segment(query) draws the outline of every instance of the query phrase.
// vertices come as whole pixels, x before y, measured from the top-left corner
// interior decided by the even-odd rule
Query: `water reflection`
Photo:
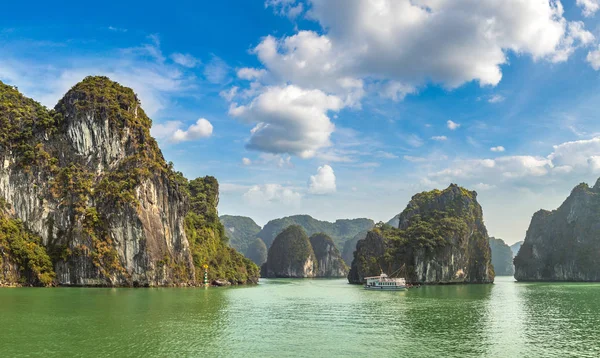
[[[597,298],[600,293],[600,285],[596,284],[564,283],[534,283],[532,284],[518,284],[520,301],[523,305],[523,324],[526,328],[525,333],[525,344],[546,356],[584,356],[595,357],[600,356],[600,344],[598,340],[600,336],[600,302]]]

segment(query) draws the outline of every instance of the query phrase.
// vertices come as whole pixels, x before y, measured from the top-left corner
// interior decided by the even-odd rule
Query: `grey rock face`
[[[514,261],[515,267],[515,278],[520,281],[600,281],[600,214],[600,178],[592,189],[583,183],[574,188],[569,196],[559,208],[553,211],[541,210],[535,213],[532,219],[524,241]]]
[[[335,246],[332,239],[325,234],[321,233],[310,236],[310,242],[316,257],[318,270],[317,271],[316,277],[345,277],[348,273],[348,269],[341,256],[339,251]]]
[[[190,283],[194,277],[194,268],[184,230],[184,220],[187,204],[174,183],[165,172],[157,171],[139,177],[139,183],[132,183],[131,196],[121,202],[112,194],[121,195],[127,190],[110,186],[124,184],[116,181],[120,172],[146,168],[141,153],[150,149],[159,155],[153,158],[159,166],[166,164],[146,126],[142,125],[121,127],[120,123],[125,115],[132,122],[149,122],[136,100],[128,103],[128,107],[113,113],[101,110],[76,86],[63,99],[56,110],[61,113],[63,119],[56,131],[34,133],[34,137],[47,153],[55,159],[56,163],[25,168],[17,164],[18,159],[14,153],[0,150],[0,198],[11,204],[9,214],[23,221],[28,229],[42,237],[44,246],[61,252],[62,258],[55,263],[58,285],[142,285],[157,286]],[[102,221],[101,229],[89,223],[96,216]],[[74,181],[78,187],[69,187]],[[79,105],[85,101],[86,106]]]

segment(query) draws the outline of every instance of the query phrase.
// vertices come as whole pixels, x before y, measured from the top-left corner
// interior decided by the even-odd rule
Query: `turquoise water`
[[[199,289],[184,288],[178,289],[10,288],[0,289],[0,356],[101,356],[146,357],[179,356],[214,357],[333,357],[341,356],[374,357],[600,357],[600,284],[565,284],[517,283],[510,277],[499,277],[493,285],[428,286],[401,292],[364,291],[360,286],[348,285],[345,280],[301,279],[262,280],[260,285],[252,287]]]

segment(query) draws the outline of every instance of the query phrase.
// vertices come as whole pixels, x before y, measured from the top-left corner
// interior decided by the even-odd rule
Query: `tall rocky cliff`
[[[569,196],[558,209],[552,211],[540,210],[534,214],[522,245],[514,260],[515,268],[515,278],[520,281],[600,281],[600,178],[592,188],[583,183],[575,187]]]
[[[494,278],[494,271],[492,265],[487,231],[483,222],[482,210],[476,199],[476,193],[453,184],[443,191],[435,190],[415,195],[399,217],[399,228],[394,228],[385,224],[381,224],[367,234],[366,238],[358,242],[348,279],[350,283],[362,283],[365,276],[378,275],[382,269],[389,274],[397,274],[406,278],[408,282],[429,284],[450,283],[492,283]]]
[[[317,261],[317,270],[316,277],[345,277],[348,273],[348,268],[331,238],[327,235],[323,233],[313,234],[309,239]]]
[[[218,201],[218,185],[214,178],[208,177],[189,182],[166,163],[156,142],[150,135],[151,120],[144,113],[134,92],[104,77],[89,77],[73,87],[59,102],[54,110],[48,110],[34,101],[23,96],[14,88],[0,83],[0,181],[1,217],[6,223],[0,232],[0,251],[4,258],[3,271],[12,273],[0,280],[37,284],[112,286],[134,286],[195,285],[201,273],[197,268],[206,263],[213,264],[209,271],[213,278],[224,278],[237,283],[257,280],[257,267],[227,246],[223,226],[219,223],[216,208]],[[46,274],[32,274],[39,265],[35,264],[44,254],[51,262],[51,270]],[[39,246],[37,254],[16,249],[18,239]],[[11,228],[26,232],[29,238],[11,233]]]

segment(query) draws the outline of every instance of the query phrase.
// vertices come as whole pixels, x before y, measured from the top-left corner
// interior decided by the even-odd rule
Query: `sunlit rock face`
[[[343,259],[339,251],[336,247],[332,239],[326,234],[321,233],[319,234],[315,234],[310,237],[310,242],[317,260],[317,277],[345,277],[348,273],[348,268]]]
[[[218,184],[214,178],[208,177],[189,182],[166,163],[156,142],[150,134],[151,121],[143,111],[134,92],[105,77],[88,77],[68,91],[52,111],[23,96],[14,88],[0,83],[0,193],[2,217],[22,221],[27,230],[39,237],[43,257],[52,259],[54,285],[123,286],[198,285],[195,263],[212,265],[209,271],[212,279],[223,279],[236,283],[258,280],[258,267],[227,246],[223,228],[218,219],[216,208],[218,201]],[[6,262],[28,262],[32,260],[14,260],[17,251],[10,235],[4,235],[9,238],[0,242],[0,247],[8,252]],[[191,232],[194,236],[191,242],[188,237]]]
[[[364,283],[364,277],[377,275],[382,271],[407,278],[407,282],[424,284],[479,283],[492,283],[494,277],[487,231],[483,222],[482,210],[476,199],[476,193],[453,184],[443,191],[437,190],[416,194],[398,218],[398,229],[387,225],[377,225],[375,229],[369,232],[365,239],[358,241],[348,278],[350,283]]]
[[[600,216],[600,178],[592,188],[583,182],[574,188],[569,196],[558,209],[552,211],[542,210],[536,212],[533,216],[524,241],[514,261],[515,267],[515,278],[520,281],[600,281]]]

